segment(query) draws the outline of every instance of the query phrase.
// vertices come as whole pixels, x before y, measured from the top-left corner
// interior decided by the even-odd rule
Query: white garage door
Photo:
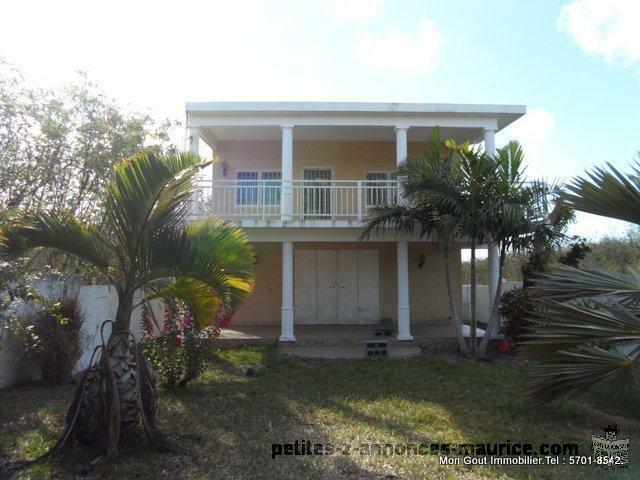
[[[379,322],[379,287],[378,250],[297,250],[295,254],[294,269],[294,293],[295,321],[299,324],[373,324]]]

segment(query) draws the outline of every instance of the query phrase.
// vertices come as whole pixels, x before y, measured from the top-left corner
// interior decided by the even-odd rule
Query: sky
[[[497,135],[498,146],[515,137],[524,144],[529,177],[566,180],[606,161],[627,170],[640,146],[640,0],[440,1],[417,0],[177,1],[21,1],[4,3],[0,32],[0,56],[20,69],[31,84],[56,88],[74,79],[80,69],[117,101],[158,117],[184,120],[184,102],[226,100],[359,101],[525,104],[528,114]],[[593,238],[625,232],[626,224],[581,214],[569,233]]]

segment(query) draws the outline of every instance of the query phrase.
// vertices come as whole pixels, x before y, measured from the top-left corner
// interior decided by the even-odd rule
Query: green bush
[[[41,373],[43,382],[47,384],[60,385],[70,381],[73,369],[82,354],[85,342],[85,336],[81,330],[86,317],[77,299],[63,296],[56,301],[44,300],[41,306],[23,320],[23,330],[22,339],[26,358],[37,364]]]
[[[183,304],[172,298],[164,299],[162,324],[159,325],[147,304],[143,304],[142,321],[142,327],[144,335],[141,345],[142,350],[151,363],[154,370],[160,378],[162,384],[170,389],[181,387],[198,377],[203,370],[206,362],[213,347],[213,342],[218,334],[218,330],[212,327],[202,330],[198,327],[190,310]]]
[[[528,328],[532,325],[528,318],[530,318],[535,309],[536,299],[530,288],[516,288],[506,292],[501,296],[500,303],[500,314],[505,320],[502,329],[502,333],[511,339],[514,345],[520,343],[522,335],[526,333]]]

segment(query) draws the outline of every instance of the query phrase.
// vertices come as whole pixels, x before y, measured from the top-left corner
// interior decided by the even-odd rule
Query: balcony
[[[398,182],[394,180],[294,180],[286,183],[281,180],[216,180],[200,181],[192,206],[192,218],[215,216],[254,226],[263,225],[267,226],[284,221],[291,222],[291,225],[338,226],[353,226],[358,225],[374,205],[397,200]]]

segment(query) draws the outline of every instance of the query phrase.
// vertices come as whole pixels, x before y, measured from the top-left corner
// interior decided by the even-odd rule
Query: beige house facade
[[[297,325],[393,325],[398,341],[412,341],[411,325],[444,325],[450,323],[442,246],[437,242],[399,234],[390,229],[362,242],[359,237],[371,207],[385,201],[402,201],[395,172],[398,163],[411,154],[419,153],[434,127],[440,128],[443,138],[484,144],[488,152],[495,150],[495,133],[525,114],[523,105],[448,105],[438,104],[257,102],[253,103],[187,103],[187,121],[190,150],[199,154],[204,141],[217,157],[209,178],[201,181],[199,190],[193,201],[192,218],[217,215],[246,229],[257,254],[257,277],[253,295],[234,316],[233,325],[279,326],[281,342],[295,342]],[[460,244],[452,254],[455,305],[461,311],[461,279]],[[490,271],[497,272],[496,256],[490,248]]]

